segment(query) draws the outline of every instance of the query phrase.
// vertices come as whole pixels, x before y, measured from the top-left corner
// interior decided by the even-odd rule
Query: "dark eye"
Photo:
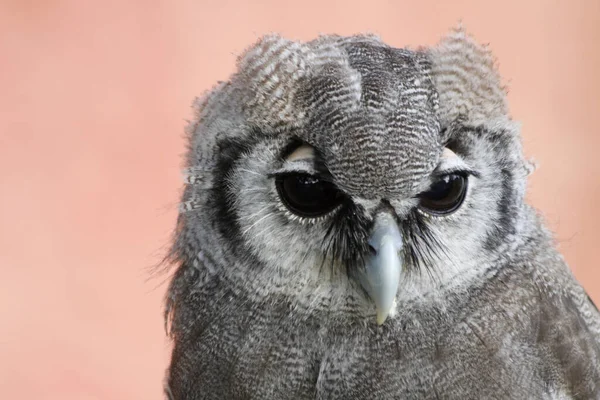
[[[311,175],[299,173],[295,174],[283,174],[276,177],[276,187],[281,200],[288,209],[295,214],[302,217],[316,217],[324,215],[336,208],[342,201],[344,197],[342,193],[332,183],[323,180]]]
[[[430,214],[437,215],[444,215],[449,214],[457,210],[464,200],[467,189],[468,180],[466,174],[455,173],[442,176],[439,180],[434,183],[428,191],[424,192],[419,195],[420,201],[419,207],[424,211]]]

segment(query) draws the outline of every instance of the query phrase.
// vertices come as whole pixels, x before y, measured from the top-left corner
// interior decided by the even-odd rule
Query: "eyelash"
[[[460,168],[456,168],[458,169],[452,169],[440,171],[436,171],[432,176],[436,178],[440,178],[446,175],[456,174],[457,175],[462,175],[466,177],[468,177],[472,176],[476,178],[480,178],[480,174],[476,171],[471,169]]]
[[[444,176],[453,174],[458,175],[462,175],[466,178],[472,177],[479,178],[480,174],[476,171],[469,169],[460,168],[462,169],[452,169],[436,172],[431,176],[434,177],[433,182],[434,182]],[[420,210],[417,210],[422,214],[429,217],[442,218],[446,218],[449,216],[436,216],[430,215]],[[413,197],[418,199],[420,193]]]
[[[285,163],[284,161],[284,165],[279,169],[267,174],[268,178],[275,178],[280,175],[288,174],[293,173],[302,173],[317,177],[318,177],[319,172],[315,169],[313,165],[308,163],[303,162]]]
[[[303,225],[315,225],[324,221],[339,211],[343,205],[342,203],[334,209],[328,213],[318,217],[304,217],[294,214],[288,210],[281,200],[277,194],[277,209],[283,213],[285,217],[292,221],[297,222]]]

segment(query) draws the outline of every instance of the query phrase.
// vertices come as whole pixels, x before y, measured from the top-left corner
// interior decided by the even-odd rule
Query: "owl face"
[[[423,298],[444,285],[458,285],[484,272],[483,267],[508,256],[518,242],[525,174],[518,135],[506,114],[503,97],[492,84],[497,77],[486,52],[459,32],[435,49],[416,52],[391,48],[372,37],[323,37],[308,43],[291,42],[277,37],[264,38],[240,59],[238,73],[211,93],[200,106],[196,122],[190,128],[192,146],[187,158],[193,175],[184,195],[193,206],[181,215],[176,248],[180,258],[200,266],[201,274],[215,274],[258,298],[284,299],[309,312],[375,314],[377,322],[382,324],[402,301]]]

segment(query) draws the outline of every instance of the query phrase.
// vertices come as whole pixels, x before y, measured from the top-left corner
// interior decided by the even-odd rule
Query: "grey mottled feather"
[[[177,266],[166,305],[174,346],[165,392],[173,399],[600,399],[600,315],[558,254],[537,213],[523,201],[530,164],[523,158],[518,127],[508,115],[504,90],[490,54],[459,29],[434,48],[415,51],[391,48],[372,36],[324,36],[305,44],[273,36],[265,37],[239,57],[238,72],[196,103],[196,117],[190,126],[185,189],[172,257]],[[352,277],[352,268],[358,268],[366,230],[381,199],[386,199],[400,219],[406,244],[405,270],[396,301],[396,313],[381,326],[375,324],[373,304]],[[309,222],[289,214],[278,199],[271,174],[286,166],[281,154],[294,142],[308,143],[319,151],[317,163],[306,168],[323,168],[352,201],[331,215]],[[449,147],[478,175],[470,181],[468,196],[460,210],[448,218],[432,218],[417,212],[415,196],[428,188],[444,147]]]

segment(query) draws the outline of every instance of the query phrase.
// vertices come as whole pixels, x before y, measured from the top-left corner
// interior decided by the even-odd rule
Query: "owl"
[[[509,116],[505,93],[491,53],[459,28],[432,47],[413,50],[390,47],[374,36],[322,36],[310,42],[293,41],[274,35],[263,37],[239,57],[237,71],[195,104],[195,117],[189,126],[183,198],[170,259],[176,266],[167,296],[166,318],[174,346],[165,383],[166,398],[178,400],[230,399],[600,399],[600,313],[569,270],[537,212],[524,201],[527,177],[532,169],[522,152],[519,127]]]

